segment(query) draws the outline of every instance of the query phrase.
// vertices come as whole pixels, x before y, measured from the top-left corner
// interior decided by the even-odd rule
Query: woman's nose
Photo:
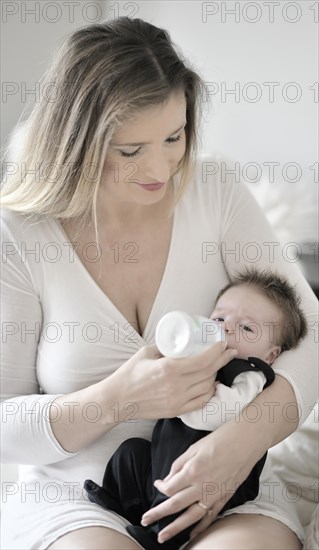
[[[147,176],[153,182],[162,182],[166,183],[169,179],[170,175],[170,170],[168,161],[165,157],[163,153],[157,151],[149,157],[147,164],[145,167],[144,172]]]

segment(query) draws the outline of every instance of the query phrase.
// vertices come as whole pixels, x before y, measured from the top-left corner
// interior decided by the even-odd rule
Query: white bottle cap
[[[156,328],[155,339],[157,346],[162,355],[169,357],[184,357],[188,355],[186,350],[191,342],[192,336],[190,320],[185,312],[174,311],[168,313],[161,318]]]

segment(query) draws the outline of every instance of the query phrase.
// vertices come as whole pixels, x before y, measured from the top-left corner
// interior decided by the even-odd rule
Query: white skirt
[[[258,497],[253,501],[248,501],[244,504],[226,511],[219,517],[224,517],[234,513],[249,514],[259,514],[271,517],[281,522],[291,529],[297,536],[302,544],[304,540],[304,529],[299,514],[300,494],[294,491],[295,486],[286,486],[273,467],[271,456],[268,454],[266,462],[260,478],[260,487]]]
[[[122,533],[132,539],[124,527],[130,522],[113,512],[109,511],[90,501],[84,496],[76,494],[73,499],[60,497],[57,502],[50,502],[46,491],[46,499],[39,499],[35,494],[33,500],[24,488],[24,499],[19,495],[19,491],[4,505],[1,515],[1,543],[0,547],[4,550],[46,550],[55,540],[69,532],[82,528],[96,526],[106,527]],[[30,484],[30,490],[34,489],[34,484]],[[135,541],[138,546],[142,547]]]
[[[45,494],[46,498],[41,498],[41,491],[34,493],[34,484],[30,484],[30,494],[24,489],[24,498],[18,492],[9,499],[2,511],[1,547],[5,550],[46,550],[55,540],[71,531],[85,527],[94,526],[100,526],[109,528],[119,532],[130,538],[125,528],[129,522],[117,514],[106,510],[88,500],[85,492],[76,494],[60,496],[57,500],[56,492],[50,496],[46,490]],[[280,521],[291,529],[303,543],[304,537],[304,530],[298,515],[298,508],[296,504],[296,496],[289,492],[280,479],[272,470],[271,457],[268,457],[260,480],[260,491],[257,498],[242,505],[225,512],[222,517],[236,513],[249,514],[261,514]]]

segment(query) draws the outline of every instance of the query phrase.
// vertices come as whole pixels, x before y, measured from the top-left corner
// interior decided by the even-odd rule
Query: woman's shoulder
[[[229,194],[234,186],[236,179],[229,168],[232,164],[230,160],[226,157],[217,152],[211,154],[207,153],[199,155],[194,159],[191,171],[191,176],[189,181],[182,196],[184,201],[194,204],[200,202],[203,208],[211,209],[212,203],[216,205],[224,196]]]
[[[29,240],[36,239],[41,240],[41,238],[46,239],[52,231],[52,218],[48,217],[45,218],[38,215],[32,214],[32,215],[19,212],[7,207],[2,207],[0,211],[1,231],[1,236],[2,240],[9,237],[17,241],[22,240]]]
[[[201,192],[206,192],[210,190],[216,190],[216,187],[227,184],[238,183],[240,179],[237,166],[238,164],[226,155],[217,152],[207,153],[208,152],[198,155],[194,161],[192,173],[192,188],[200,189]]]

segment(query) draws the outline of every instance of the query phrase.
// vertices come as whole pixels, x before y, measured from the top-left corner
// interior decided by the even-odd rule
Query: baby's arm
[[[258,395],[263,389],[266,379],[265,375],[260,371],[249,371],[243,372],[236,376],[231,387],[229,387],[219,382],[217,383],[215,393],[209,401],[204,403],[202,408],[195,411],[183,414],[178,417],[188,426],[194,429],[212,431],[216,429],[222,424],[234,417],[239,415],[240,411]]]

